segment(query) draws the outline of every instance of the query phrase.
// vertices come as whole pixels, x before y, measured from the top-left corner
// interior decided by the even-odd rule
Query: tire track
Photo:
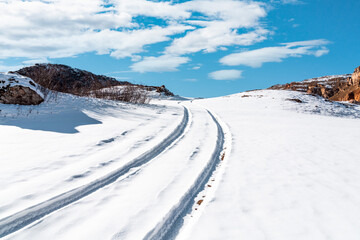
[[[209,110],[208,113],[216,124],[217,128],[217,138],[216,147],[208,164],[203,170],[189,190],[185,193],[181,199],[169,212],[160,223],[145,236],[144,239],[149,240],[165,240],[174,239],[177,235],[184,222],[184,218],[187,214],[191,212],[194,200],[199,193],[204,190],[206,184],[210,179],[212,175],[220,161],[221,157],[221,152],[223,151],[225,139],[224,135],[224,131],[221,126],[217,120]]]
[[[141,155],[124,166],[108,174],[103,177],[93,181],[86,185],[74,189],[54,197],[48,200],[23,210],[0,220],[0,238],[4,237],[14,232],[19,230],[49,214],[79,200],[96,191],[116,181],[120,177],[129,172],[131,168],[139,167],[147,163],[160,154],[174,142],[182,136],[189,122],[189,111],[185,106],[184,108],[183,119],[179,125],[171,134],[155,147]]]

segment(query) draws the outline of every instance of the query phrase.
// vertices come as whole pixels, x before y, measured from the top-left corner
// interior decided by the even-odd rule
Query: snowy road
[[[214,116],[204,108],[194,107],[190,105],[185,107],[182,119],[173,132],[152,148],[114,171],[79,187],[55,196],[49,199],[8,216],[0,220],[0,236],[18,239],[39,238],[47,238],[55,236],[58,240],[73,237],[83,239],[99,239],[105,236],[109,238],[132,239],[140,236],[157,239],[180,229],[183,216],[191,212],[196,197],[205,187],[220,160],[220,155],[223,149],[224,135],[223,130]],[[97,221],[97,227],[83,233],[81,225],[85,222],[92,224]],[[134,223],[145,222],[134,228]]]
[[[0,237],[5,236],[17,230],[22,228],[43,217],[80,199],[115,181],[119,178],[128,173],[132,168],[136,168],[147,163],[158,155],[178,139],[183,134],[189,119],[188,114],[188,110],[184,107],[184,116],[178,127],[167,137],[160,143],[150,150],[144,153],[140,156],[131,161],[124,166],[100,178],[93,181],[88,184],[72,190],[54,197],[46,201],[19,212],[15,214],[0,220]]]

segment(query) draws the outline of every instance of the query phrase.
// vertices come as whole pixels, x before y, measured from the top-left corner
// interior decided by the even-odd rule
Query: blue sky
[[[125,0],[110,0],[74,1],[66,0],[38,1],[0,0],[0,8],[4,14],[0,15],[0,71],[12,70],[39,62],[59,63],[114,77],[121,80],[150,85],[164,85],[177,94],[194,97],[209,97],[220,96],[248,90],[265,88],[272,85],[327,75],[350,73],[360,64],[359,49],[360,29],[359,1],[351,0],[301,0],[253,1],[217,0],[167,1]]]

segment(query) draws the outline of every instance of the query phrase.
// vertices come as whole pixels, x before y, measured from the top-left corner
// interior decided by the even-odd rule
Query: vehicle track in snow
[[[146,235],[144,239],[148,240],[175,239],[178,233],[184,222],[184,217],[192,211],[192,207],[194,203],[194,200],[199,193],[204,190],[206,184],[210,179],[213,173],[216,169],[221,160],[221,154],[224,149],[225,137],[224,131],[218,121],[210,111],[207,111],[215,123],[217,127],[217,140],[215,149],[208,164],[204,168],[194,183],[188,191],[183,195],[181,199],[168,213],[161,222]]]
[[[150,150],[144,153],[124,166],[102,177],[87,184],[69,191],[56,196],[48,200],[23,210],[0,220],[0,238],[1,238],[21,229],[30,224],[53,212],[71,204],[104,187],[116,181],[120,177],[126,174],[133,168],[139,167],[147,163],[157,156],[174,143],[178,139],[182,136],[189,122],[189,110],[184,106],[184,113],[182,121],[174,131],[160,143]]]

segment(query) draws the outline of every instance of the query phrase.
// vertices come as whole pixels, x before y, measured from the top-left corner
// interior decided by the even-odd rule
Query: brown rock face
[[[155,86],[149,86],[133,84],[126,81],[118,81],[113,78],[101,75],[97,75],[87,71],[73,68],[65,65],[55,64],[34,64],[36,66],[26,67],[14,72],[30,78],[40,85],[48,89],[82,96],[83,95],[88,95],[89,92],[98,90],[104,88],[116,86],[137,86],[145,89],[152,90],[163,93],[166,95],[173,96],[171,92],[163,86],[159,87]]]
[[[30,78],[40,85],[48,89],[53,90],[60,92],[70,93],[74,94],[81,95],[82,93],[107,87],[131,84],[127,82],[121,82],[117,81],[113,78],[108,77],[100,75],[96,75],[87,71],[76,69],[70,67],[65,65],[55,64],[36,64],[35,66],[27,67],[21,69],[15,72],[17,73]]]
[[[0,103],[7,104],[31,105],[37,105],[43,102],[45,100],[33,90],[28,87],[21,86],[19,85],[15,85],[17,86],[2,88],[0,90]]]
[[[270,89],[283,90],[290,90],[304,92],[314,95],[318,95],[329,99],[333,97],[342,87],[342,86],[347,85],[347,74],[342,76],[330,76],[305,80],[301,82],[294,82],[282,85],[277,85],[270,87]]]
[[[329,76],[320,78],[316,78],[307,80],[300,82],[293,82],[289,84],[271,86],[270,89],[277,89],[292,90],[296,91],[305,92],[309,94],[318,95],[330,100],[337,101],[351,101],[355,103],[360,102],[360,67],[357,67],[350,78],[350,75],[334,76]]]
[[[350,85],[360,86],[360,65],[359,67],[355,69],[354,73],[353,73],[351,78],[350,81]]]
[[[164,95],[169,96],[174,96],[174,94],[168,90],[165,86],[166,85],[163,85],[159,87],[154,87],[156,88],[156,92],[160,93],[164,93]]]
[[[343,84],[338,90],[335,95],[331,98],[331,100],[340,101],[350,101],[356,103],[360,101],[360,67],[357,67],[351,77],[347,79],[347,84]]]

